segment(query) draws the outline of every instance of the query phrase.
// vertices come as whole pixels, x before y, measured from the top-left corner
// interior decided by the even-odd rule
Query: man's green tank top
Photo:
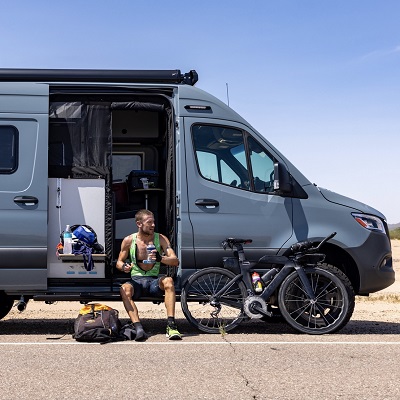
[[[137,233],[134,233],[132,237],[132,241],[130,249],[130,256],[132,268],[131,271],[131,276],[158,276],[160,269],[160,262],[156,262],[153,267],[153,268],[148,271],[143,270],[137,265],[136,258],[136,243]],[[154,233],[154,244],[158,252],[161,254],[161,248],[159,238],[159,233]]]

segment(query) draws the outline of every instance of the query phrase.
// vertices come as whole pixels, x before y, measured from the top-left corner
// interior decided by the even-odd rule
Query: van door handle
[[[31,205],[38,204],[38,198],[31,196],[18,196],[14,198],[14,202],[18,204],[19,204]]]
[[[219,206],[219,202],[217,200],[209,199],[198,199],[195,201],[195,205],[200,206],[204,206],[209,208],[213,207],[217,207]]]

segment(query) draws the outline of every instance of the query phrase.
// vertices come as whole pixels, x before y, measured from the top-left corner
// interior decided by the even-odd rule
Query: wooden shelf
[[[83,261],[83,255],[65,254],[60,254],[59,257],[60,258],[62,262],[78,262]],[[106,254],[92,254],[93,261],[96,262],[103,262],[106,260],[107,256]]]

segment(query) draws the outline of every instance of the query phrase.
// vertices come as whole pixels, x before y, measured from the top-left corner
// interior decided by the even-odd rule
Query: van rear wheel
[[[13,305],[14,302],[15,301],[3,292],[0,292],[0,319],[3,319],[10,311]]]

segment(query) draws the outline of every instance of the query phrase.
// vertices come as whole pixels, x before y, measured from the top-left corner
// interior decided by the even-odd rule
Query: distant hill
[[[392,230],[393,230],[400,227],[400,223],[396,223],[398,224],[388,224],[389,231]]]

